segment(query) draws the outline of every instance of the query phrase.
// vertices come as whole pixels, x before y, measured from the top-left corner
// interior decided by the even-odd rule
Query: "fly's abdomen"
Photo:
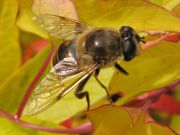
[[[57,64],[57,63],[65,58],[70,57],[76,59],[77,59],[76,43],[76,39],[72,39],[74,40],[67,40],[65,41],[60,45],[55,53],[54,57],[53,55],[52,64],[53,66]]]

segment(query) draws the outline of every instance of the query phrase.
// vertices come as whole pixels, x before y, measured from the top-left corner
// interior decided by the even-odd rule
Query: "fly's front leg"
[[[95,72],[95,78],[97,81],[106,92],[107,94],[108,99],[110,103],[113,103],[107,89],[104,85],[99,79],[98,77],[100,70],[101,69],[96,69]]]
[[[83,92],[82,91],[85,85],[89,79],[91,75],[91,74],[88,76],[80,83],[79,84],[76,89],[74,93],[77,98],[82,99],[84,97],[86,97],[87,105],[87,109],[88,111],[90,107],[90,103],[89,94],[87,91]]]
[[[122,73],[126,75],[128,75],[130,74],[117,63],[114,64],[116,65],[114,65],[116,69],[120,71]]]

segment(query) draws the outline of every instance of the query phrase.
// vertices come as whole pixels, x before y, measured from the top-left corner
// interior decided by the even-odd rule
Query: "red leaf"
[[[40,38],[34,41],[25,49],[22,61],[22,63],[24,63],[28,60],[33,56],[39,52],[48,45],[48,41],[44,39]]]
[[[173,33],[169,35],[163,40],[169,41],[176,42],[180,41],[180,34],[178,33]]]
[[[162,94],[157,102],[156,102],[152,104],[151,104],[150,108],[156,110],[166,112],[170,114],[179,114],[180,112],[180,101],[178,101],[172,97],[164,94]]]
[[[60,124],[65,127],[67,128],[71,128],[72,126],[73,121],[70,117],[70,119],[68,119],[64,121],[61,123]]]

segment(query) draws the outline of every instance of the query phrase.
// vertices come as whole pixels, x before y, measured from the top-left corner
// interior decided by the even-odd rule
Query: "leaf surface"
[[[10,113],[14,113],[16,112],[21,101],[30,83],[34,78],[40,68],[41,65],[43,61],[47,56],[49,49],[49,45],[46,49],[33,58],[27,62],[20,68],[15,71],[2,85],[1,83],[0,90],[0,103],[1,109]]]
[[[170,122],[170,127],[174,130],[179,134],[180,134],[180,127],[179,129],[180,121],[180,115],[178,114],[174,115],[173,114]],[[178,85],[175,90],[176,90],[175,92],[176,96],[175,94],[176,99],[180,102],[180,85]]]
[[[120,62],[120,65],[126,69],[129,73],[131,75],[127,76],[121,74],[117,71],[115,72],[113,77],[109,86],[109,91],[112,93],[122,92],[124,96],[119,100],[119,103],[123,104],[136,96],[143,93],[160,88],[164,87],[172,83],[176,80],[180,78],[180,52],[179,54],[180,48],[180,43],[172,43],[163,41],[162,43],[143,52],[133,60],[129,62],[123,62],[125,61]]]
[[[180,4],[178,4],[172,11],[172,13],[179,17],[180,19]]]
[[[88,112],[88,116],[89,118],[93,123],[95,130],[94,134],[92,135],[156,135],[160,134],[167,135],[175,135],[172,130],[171,130],[166,127],[161,126],[153,122],[145,122],[145,117],[150,117],[145,115],[147,115],[143,110],[139,110],[139,112],[137,112],[137,108],[135,109],[131,108],[126,108],[126,109],[115,106],[104,106],[104,107]]]
[[[15,24],[15,20],[18,10],[18,2],[17,4],[16,0],[1,0],[0,3],[0,59],[0,81],[2,82],[17,69],[20,65],[21,57],[21,53],[19,43],[18,44],[19,31]]]
[[[33,33],[47,39],[49,38],[46,32],[43,31],[40,27],[34,19],[33,21],[34,16],[35,16],[31,10],[31,7],[33,0],[25,0],[27,1],[22,0],[18,0],[19,4],[19,13],[17,17],[16,23],[17,25],[21,30]]]
[[[180,20],[174,16],[169,12],[152,4],[149,2],[142,0],[125,0],[127,1],[121,0],[83,0],[85,1],[74,0],[74,3],[76,7],[80,20],[91,24],[95,26],[104,27],[115,27],[117,28],[121,26],[130,26],[136,29],[137,30],[165,30],[180,31]]]
[[[171,10],[179,4],[180,4],[180,0],[149,0],[149,1],[154,3],[169,10],[171,11]]]

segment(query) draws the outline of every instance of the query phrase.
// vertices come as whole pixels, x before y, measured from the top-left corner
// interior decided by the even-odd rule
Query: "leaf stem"
[[[145,50],[158,44],[163,40],[166,40],[164,39],[168,36],[166,35],[164,35],[154,40],[149,41],[144,44],[142,43],[141,42],[142,50]]]
[[[41,126],[32,124],[22,121],[7,113],[2,110],[0,110],[0,115],[5,118],[14,123],[22,126],[36,130],[47,131],[47,132],[56,133],[79,133],[77,134],[85,133],[89,133],[93,131],[93,128],[91,123],[87,123],[83,125],[79,126],[75,128],[65,129],[61,129],[49,127]]]
[[[175,81],[171,84],[162,88],[157,89],[152,91],[152,92],[138,96],[138,99],[141,100],[145,99],[149,99],[154,101],[155,100],[156,101],[159,96],[164,93],[170,90],[172,90],[177,86],[180,84],[180,79],[179,79]]]
[[[158,30],[156,31],[145,31],[146,33],[152,36],[160,35],[160,37],[154,40],[149,41],[145,43],[142,42],[140,43],[143,51],[158,44],[162,41],[165,40],[165,41],[174,42],[178,42],[180,39],[180,33],[171,32]]]
[[[39,71],[29,86],[23,98],[16,114],[15,117],[17,120],[20,116],[21,118],[21,115],[26,104],[31,93],[39,79],[40,78],[47,67],[50,61],[54,51],[54,47],[53,49],[52,47],[47,57],[43,63]]]

